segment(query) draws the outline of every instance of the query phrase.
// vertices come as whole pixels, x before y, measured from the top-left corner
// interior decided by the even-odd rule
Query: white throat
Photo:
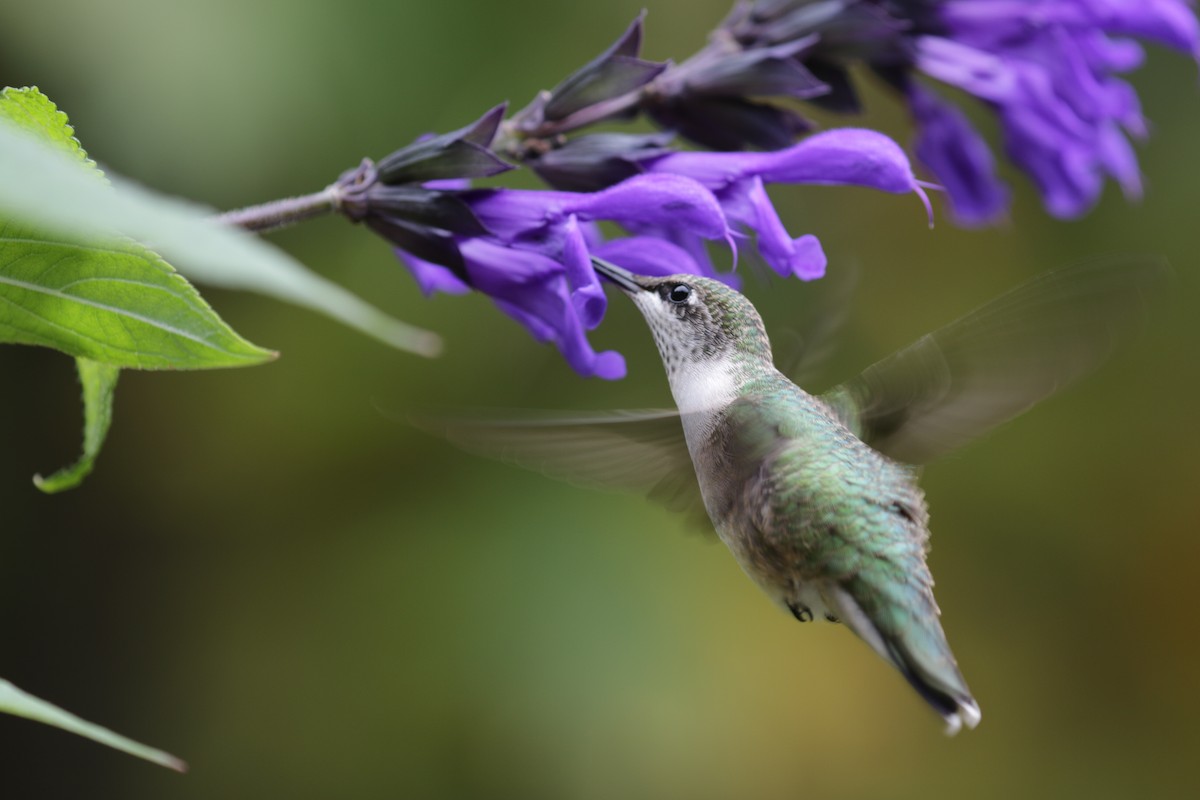
[[[678,365],[669,375],[669,382],[680,416],[689,450],[694,459],[711,433],[718,414],[736,399],[740,381],[731,359],[722,359],[701,365],[691,364]]]
[[[719,411],[736,399],[739,383],[737,372],[731,359],[723,358],[701,364],[685,363],[672,370],[668,376],[671,390],[680,414],[703,414]]]

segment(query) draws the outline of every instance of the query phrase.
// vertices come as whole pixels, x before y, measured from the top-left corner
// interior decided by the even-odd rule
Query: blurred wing
[[[1171,282],[1171,270],[1165,261],[1145,256],[1090,261],[1040,276],[868,368],[859,376],[823,396],[845,423],[868,444],[896,460],[916,464],[927,463],[1021,413],[1091,371],[1140,326],[1153,302],[1162,298]]]
[[[778,355],[777,364],[780,371],[799,386],[809,385],[830,359],[839,333],[846,323],[858,277],[858,268],[849,262],[833,275],[828,275],[807,287],[804,295],[805,305],[797,311],[802,323],[792,330],[784,332],[775,348]]]
[[[535,417],[501,417],[466,419],[415,419],[417,426],[443,437],[466,451],[511,463],[575,484],[595,488],[616,489],[644,494],[673,511],[685,512],[711,532],[711,526],[705,513],[678,412],[671,410],[649,410],[641,411],[618,411],[586,416],[557,416],[540,413]]]

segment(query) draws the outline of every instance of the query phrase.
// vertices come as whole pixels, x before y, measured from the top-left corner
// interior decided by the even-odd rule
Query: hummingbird
[[[800,622],[842,623],[894,668],[944,721],[949,735],[977,725],[982,715],[943,632],[928,565],[929,513],[918,480],[920,466],[1012,418],[1097,366],[1142,317],[1146,302],[1164,287],[1170,268],[1155,259],[1123,259],[1089,262],[1041,276],[871,366],[861,375],[822,394],[809,394],[775,367],[769,338],[759,313],[745,296],[717,280],[685,274],[649,278],[595,257],[593,267],[630,297],[648,324],[665,369],[676,409],[557,419],[473,421],[443,427],[443,433],[461,445],[585,484],[651,489],[651,495],[680,510],[698,504],[743,571],[772,601]]]

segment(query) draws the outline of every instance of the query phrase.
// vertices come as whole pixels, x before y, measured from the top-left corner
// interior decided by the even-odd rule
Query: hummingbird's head
[[[631,297],[648,322],[669,376],[684,369],[735,362],[743,364],[764,362],[771,365],[770,344],[759,314],[747,298],[719,281],[687,274],[658,277],[638,275],[605,261],[593,258],[593,267]]]

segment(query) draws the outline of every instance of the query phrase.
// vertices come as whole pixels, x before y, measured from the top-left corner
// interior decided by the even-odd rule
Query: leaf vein
[[[215,332],[203,336],[121,308],[63,293],[59,291],[0,276],[0,285],[8,285],[31,292],[42,294],[69,302],[73,302],[115,315],[119,318],[131,319],[209,348],[223,354],[237,356],[242,355],[217,346],[208,340]],[[34,313],[11,298],[5,298],[13,305],[37,317],[50,321]],[[55,325],[66,330],[75,330],[61,325]]]

